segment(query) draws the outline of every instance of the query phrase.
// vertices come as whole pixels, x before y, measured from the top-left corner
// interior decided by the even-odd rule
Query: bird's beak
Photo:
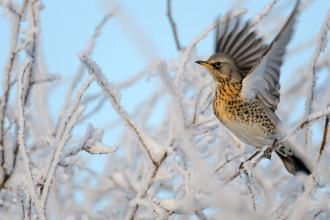
[[[206,67],[211,67],[211,66],[208,62],[204,61],[196,61],[196,63]]]

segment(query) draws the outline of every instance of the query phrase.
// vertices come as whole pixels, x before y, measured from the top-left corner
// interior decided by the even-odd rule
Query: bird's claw
[[[244,162],[242,162],[239,167],[239,170],[241,170],[244,164]]]
[[[266,158],[268,159],[271,160],[271,155],[272,151],[271,148],[268,147],[264,152],[265,159]]]
[[[242,162],[239,167],[239,172],[242,174],[248,175],[248,173],[246,169],[245,170],[243,166],[245,162]],[[239,176],[242,178],[242,175]],[[243,172],[241,171],[243,168]]]

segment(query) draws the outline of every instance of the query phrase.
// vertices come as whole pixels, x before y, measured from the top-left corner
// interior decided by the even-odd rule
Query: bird
[[[240,25],[240,17],[234,19],[229,19],[229,14],[226,19],[224,30],[220,31],[220,24],[217,25],[215,47],[215,52],[207,61],[196,61],[196,63],[205,67],[215,82],[216,86],[213,104],[213,109],[214,113],[219,120],[224,125],[239,139],[243,142],[256,148],[256,152],[248,159],[245,162],[252,159],[261,152],[264,146],[268,146],[265,152],[266,158],[271,159],[271,151],[269,147],[274,146],[278,140],[282,140],[286,136],[285,131],[285,126],[278,117],[275,112],[280,99],[280,69],[288,42],[290,41],[292,35],[300,0],[297,1],[293,11],[280,31],[270,44],[266,44],[261,37],[258,37],[250,21],[247,21],[244,25]],[[311,170],[304,160],[303,155],[288,141],[287,140],[274,150],[283,163],[287,171],[292,174],[303,173],[307,175],[311,175]]]

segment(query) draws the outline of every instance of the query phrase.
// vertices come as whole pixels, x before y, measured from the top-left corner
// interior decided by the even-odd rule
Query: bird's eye
[[[216,62],[215,65],[215,67],[220,67],[221,66],[221,62]]]

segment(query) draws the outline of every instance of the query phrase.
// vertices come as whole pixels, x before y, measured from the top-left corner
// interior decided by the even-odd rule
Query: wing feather
[[[240,26],[240,17],[233,21],[228,18],[231,16],[227,16],[227,19],[223,31],[220,31],[220,25],[217,26],[216,36],[215,53],[225,53],[232,57],[241,71],[243,78],[249,72],[266,48],[261,38],[257,38],[255,33],[252,29],[252,27],[248,21],[244,26]]]
[[[235,40],[234,42],[235,37],[237,34],[237,33],[239,30],[240,19],[236,19],[236,21],[235,26],[233,30],[228,38],[229,40],[225,48],[224,49],[225,52],[227,53],[232,50],[233,45],[234,47]]]
[[[244,41],[249,35],[250,27],[249,22],[247,22],[244,27],[237,35],[234,40],[235,44],[233,48],[232,49],[232,54],[240,54],[240,52],[242,48],[243,45],[244,47]],[[252,38],[255,37],[252,33]]]
[[[293,32],[293,28],[295,21],[295,17],[298,11],[300,0],[298,0],[296,5],[288,20],[280,32],[266,49],[255,63],[246,76],[243,81],[242,94],[245,98],[249,98],[251,99],[256,98],[260,100],[264,105],[275,111],[280,100],[280,92],[279,94],[280,86],[279,82],[280,76],[280,69],[285,51],[287,45],[291,38]],[[242,59],[243,66],[247,63],[251,62],[255,57],[250,57],[246,59]]]

